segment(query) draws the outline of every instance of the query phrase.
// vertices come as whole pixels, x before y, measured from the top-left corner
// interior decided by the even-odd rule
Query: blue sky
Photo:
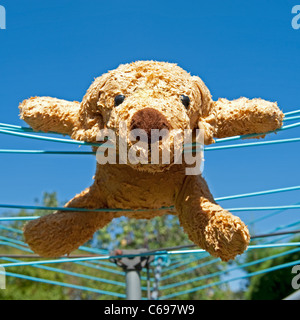
[[[161,1],[103,1],[63,0],[41,1],[1,0],[0,4],[6,8],[7,29],[0,32],[0,122],[25,126],[18,116],[18,106],[21,101],[31,96],[47,96],[80,101],[94,78],[122,63],[150,59],[177,63],[192,74],[200,76],[209,88],[215,100],[221,97],[232,99],[244,96],[250,98],[259,97],[277,102],[284,112],[300,109],[300,30],[294,30],[291,25],[292,7],[298,3],[294,1]],[[204,174],[215,197],[300,185],[299,161],[299,143],[206,152]],[[96,160],[91,156],[18,155],[0,154],[1,203],[23,205],[30,205],[45,192],[57,191],[60,202],[67,201],[92,183]],[[293,204],[299,201],[299,191],[224,202],[223,206],[227,208],[237,207],[283,205]],[[0,149],[78,150],[76,146],[19,138],[0,134]],[[258,225],[258,230],[262,232],[299,219],[299,210],[290,210]],[[269,136],[267,139],[299,137],[299,128]],[[246,221],[265,214],[264,212],[238,214]]]

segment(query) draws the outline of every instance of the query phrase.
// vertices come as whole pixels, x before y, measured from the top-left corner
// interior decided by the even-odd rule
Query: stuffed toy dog
[[[275,103],[259,99],[240,98],[232,101],[226,99],[212,100],[210,92],[201,79],[188,73],[175,64],[152,61],[138,61],[133,63],[121,65],[117,68],[95,79],[80,103],[67,101],[48,97],[37,97],[26,100],[20,105],[20,115],[35,131],[54,132],[69,135],[73,139],[97,144],[101,130],[111,130],[117,137],[121,136],[120,123],[128,133],[123,139],[123,150],[127,151],[135,145],[128,135],[132,130],[142,130],[148,134],[154,129],[172,131],[197,130],[203,133],[204,144],[212,144],[216,138],[258,133],[261,138],[264,134],[282,127],[283,114]],[[71,252],[90,239],[97,230],[104,227],[114,218],[124,215],[133,218],[146,219],[165,214],[177,214],[181,225],[193,242],[213,255],[227,261],[244,252],[250,241],[249,231],[239,217],[234,216],[216,203],[201,173],[187,175],[188,163],[176,163],[173,151],[168,162],[148,163],[120,161],[123,155],[117,150],[114,163],[102,163],[98,161],[93,185],[77,195],[64,206],[71,210],[55,212],[27,223],[24,228],[25,240],[35,253],[45,257],[57,257]],[[76,211],[76,208],[97,209],[117,209],[114,211],[96,211],[90,212]],[[160,137],[155,140],[162,152],[164,139]],[[135,141],[151,147],[153,141],[146,141]],[[175,136],[170,135],[170,146],[175,146]],[[145,159],[151,156],[149,149]]]

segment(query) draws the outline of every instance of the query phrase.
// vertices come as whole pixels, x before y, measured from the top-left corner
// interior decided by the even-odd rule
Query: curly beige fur
[[[39,131],[49,132],[50,131],[57,132],[62,134],[69,135],[72,133],[74,125],[74,119],[76,119],[80,108],[80,102],[72,102],[64,100],[48,97],[33,97],[29,99],[24,101],[19,107],[21,112],[21,118],[29,124],[34,130]]]
[[[96,143],[100,130],[104,128],[112,129],[116,134],[120,134],[118,126],[122,121],[128,123],[128,131],[135,116],[135,122],[145,127],[161,114],[162,123],[170,129],[204,129],[206,144],[213,143],[215,138],[256,133],[263,135],[282,126],[283,114],[275,103],[259,99],[242,98],[232,101],[225,99],[213,100],[208,89],[199,77],[191,75],[175,64],[152,61],[138,61],[133,63],[121,65],[96,79],[89,88],[81,103],[66,101],[47,97],[33,98],[24,101],[20,106],[20,116],[34,129],[46,132],[53,131],[70,135],[73,139]],[[68,254],[90,239],[95,231],[109,223],[113,218],[125,215],[129,217],[150,219],[155,216],[169,213],[178,215],[180,223],[193,242],[213,255],[227,261],[244,252],[249,244],[250,238],[248,229],[240,219],[218,205],[213,198],[202,175],[186,176],[186,164],[176,164],[172,162],[168,164],[106,164],[101,166],[98,162],[93,185],[67,203],[65,207],[74,208],[74,211],[57,212],[27,223],[24,228],[25,240],[33,250],[41,256],[52,257]],[[78,212],[75,208],[103,209],[107,208],[120,209],[131,209],[135,211],[103,212]],[[115,107],[114,100],[117,95],[124,95],[126,99],[119,105]],[[180,99],[182,95],[190,97],[189,108],[185,107]],[[141,110],[152,109],[147,118],[142,115]],[[175,206],[175,211],[157,209]],[[128,149],[132,146],[132,142],[128,140]]]

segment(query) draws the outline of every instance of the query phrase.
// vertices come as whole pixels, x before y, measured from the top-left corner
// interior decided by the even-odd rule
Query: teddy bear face
[[[157,170],[166,168],[173,164],[174,156],[174,136],[186,129],[197,129],[199,117],[208,110],[211,98],[208,90],[203,83],[200,78],[192,76],[181,68],[174,64],[162,62],[140,61],[134,63],[121,65],[116,69],[111,71],[96,79],[88,91],[82,102],[80,111],[79,120],[73,131],[73,138],[92,142],[99,141],[99,132],[104,128],[113,130],[118,137],[125,134],[128,150],[135,145],[137,140],[145,140],[144,136],[137,137],[139,131],[143,130],[147,135],[147,150],[139,150],[148,154],[148,161],[151,157],[151,130],[166,130],[170,133],[168,143],[161,142],[159,146],[161,152],[166,147],[170,152],[170,163],[152,166],[134,165],[137,169]],[[121,134],[120,128],[127,130]]]

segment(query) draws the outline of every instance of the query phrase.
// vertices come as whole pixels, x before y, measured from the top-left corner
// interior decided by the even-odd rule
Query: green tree
[[[26,300],[47,299],[65,299],[66,288],[55,286],[51,292],[48,291],[49,285],[28,280],[16,277],[8,276],[6,278],[6,290],[0,290],[0,299]],[[19,221],[15,221],[11,223],[3,223],[1,226],[1,238],[3,241],[1,247],[1,263],[8,263],[16,261],[16,257],[20,255],[28,254],[29,248],[23,243],[22,228],[24,222]],[[61,274],[47,271],[42,269],[31,267],[11,267],[4,270],[8,273],[12,273],[18,275],[22,275],[39,279],[46,279],[52,281],[56,281],[63,282],[66,278]],[[46,206],[57,206],[57,200],[56,193],[44,193],[42,204]],[[39,216],[48,212],[37,210],[29,214],[26,210],[20,210],[17,216],[26,216],[30,215],[35,216]],[[17,215],[15,214],[7,213],[7,215]],[[30,259],[26,259],[25,260],[30,261]]]
[[[291,273],[292,267],[288,267],[277,270],[260,274],[250,278],[247,285],[247,290],[245,293],[245,298],[251,300],[280,300],[286,297],[295,291],[291,285],[292,279],[295,275]],[[290,262],[300,260],[300,250],[288,247],[290,248],[273,248],[261,250],[252,250],[247,253],[247,262],[258,260],[266,257],[270,257],[276,255],[280,255],[280,256],[253,265],[246,268],[246,272],[250,273],[269,268]],[[300,238],[296,237],[290,241],[298,242]],[[282,255],[280,254],[286,252],[292,252],[289,254]]]

